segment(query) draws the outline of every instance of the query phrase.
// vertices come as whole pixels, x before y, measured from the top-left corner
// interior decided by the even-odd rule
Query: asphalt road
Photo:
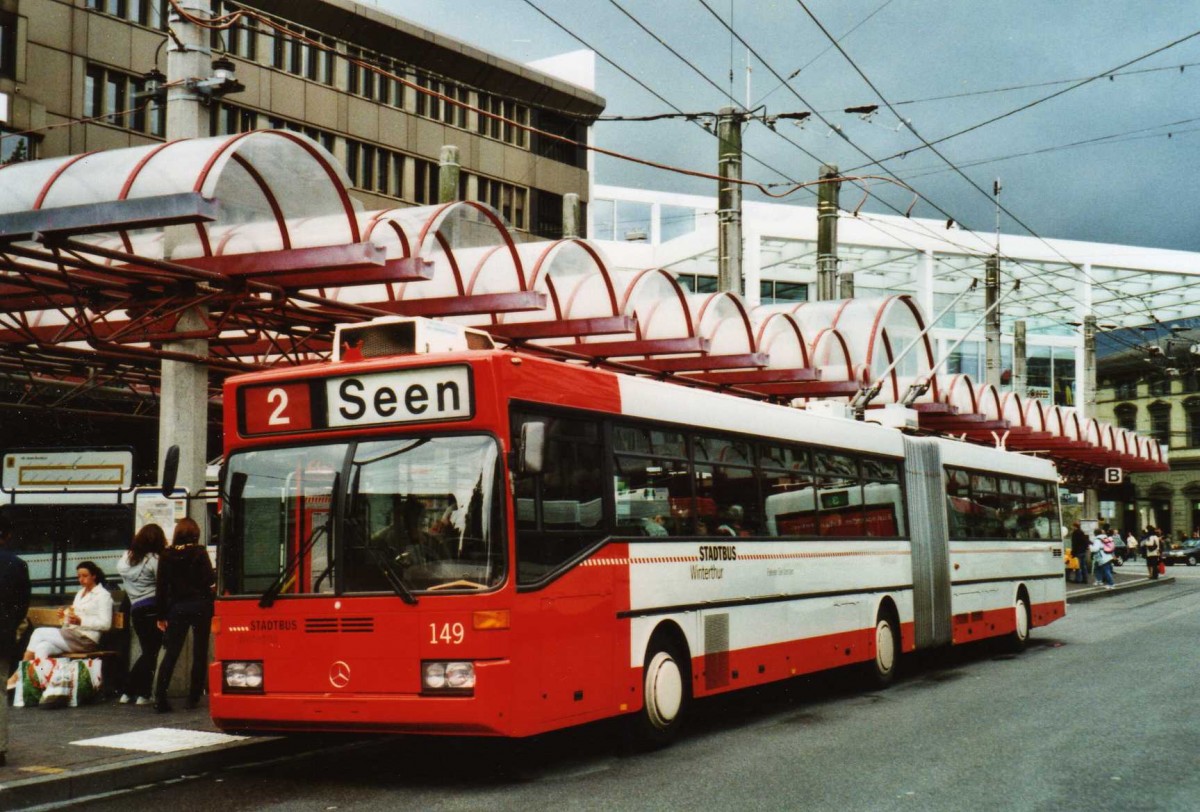
[[[818,810],[1195,810],[1200,806],[1200,692],[1194,688],[1200,625],[1200,568],[1173,567],[1177,584],[1120,594],[1072,607],[1066,620],[1036,632],[1029,650],[1014,657],[982,644],[909,664],[904,679],[883,693],[861,692],[842,672],[697,704],[690,728],[672,748],[649,754],[625,755],[612,724],[545,736],[519,745],[456,739],[388,738],[296,760],[248,766],[92,801],[81,808],[125,812],[134,807],[162,810],[341,810],[386,808],[520,810],[793,809]]]

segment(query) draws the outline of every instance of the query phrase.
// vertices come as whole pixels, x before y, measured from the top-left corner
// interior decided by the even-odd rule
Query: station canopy
[[[693,293],[665,268],[614,269],[596,244],[579,238],[535,242],[512,230],[494,209],[477,201],[367,212],[350,196],[347,174],[327,151],[304,136],[282,131],[259,131],[233,136],[191,140],[4,166],[0,175],[0,398],[115,410],[156,399],[162,360],[191,361],[209,367],[213,403],[220,399],[220,381],[228,373],[328,359],[335,324],[398,315],[443,319],[487,330],[502,344],[580,364],[591,364],[803,407],[819,399],[853,403],[872,420],[903,404],[916,411],[919,431],[1050,455],[1067,467],[1157,470],[1166,467],[1162,450],[1152,442],[1034,401],[1025,403],[959,376],[938,375],[921,310],[910,295],[751,308],[733,293]]]

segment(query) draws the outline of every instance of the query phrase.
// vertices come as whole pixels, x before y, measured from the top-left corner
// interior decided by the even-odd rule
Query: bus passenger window
[[[691,535],[690,492],[688,487],[686,462],[672,460],[650,459],[621,455],[616,455],[614,462],[614,493],[616,508],[616,535],[626,536],[665,535]]]
[[[524,421],[537,421],[546,423],[545,453],[542,472],[536,473],[513,471],[517,534],[517,583],[535,583],[560,568],[581,552],[606,536],[603,505],[603,456],[599,423],[591,420],[514,412],[512,419],[513,438],[518,438]]]
[[[867,536],[890,538],[904,537],[906,533],[903,497],[899,466],[896,462],[867,458],[862,460],[864,508],[864,529]]]

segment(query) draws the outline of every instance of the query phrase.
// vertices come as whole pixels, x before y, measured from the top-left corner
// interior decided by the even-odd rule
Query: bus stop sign
[[[1121,484],[1123,480],[1123,472],[1122,468],[1116,467],[1109,467],[1105,469],[1105,476],[1104,480],[1106,484]]]

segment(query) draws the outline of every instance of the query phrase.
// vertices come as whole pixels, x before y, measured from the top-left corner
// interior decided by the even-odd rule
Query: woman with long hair
[[[35,629],[22,660],[45,659],[68,653],[85,653],[98,649],[101,634],[111,628],[113,611],[113,600],[104,585],[105,574],[93,561],[84,561],[77,566],[77,578],[81,588],[76,594],[72,606],[60,610],[61,627],[42,627]],[[14,688],[18,675],[15,670],[7,687]]]
[[[205,546],[200,543],[200,528],[192,518],[185,518],[176,523],[171,546],[162,557],[158,569],[157,596],[159,616],[158,628],[164,632],[165,653],[157,674],[154,706],[156,711],[166,712],[171,710],[167,695],[173,671],[190,629],[193,637],[193,654],[187,708],[193,708],[198,705],[205,688],[210,625],[213,614],[214,571]]]
[[[126,689],[119,701],[124,705],[135,700],[137,705],[152,704],[153,677],[163,637],[157,625],[156,585],[159,560],[167,545],[165,533],[159,525],[151,523],[144,526],[135,534],[126,553],[118,562],[117,569],[122,578],[131,606],[131,622],[142,652],[130,671]]]

